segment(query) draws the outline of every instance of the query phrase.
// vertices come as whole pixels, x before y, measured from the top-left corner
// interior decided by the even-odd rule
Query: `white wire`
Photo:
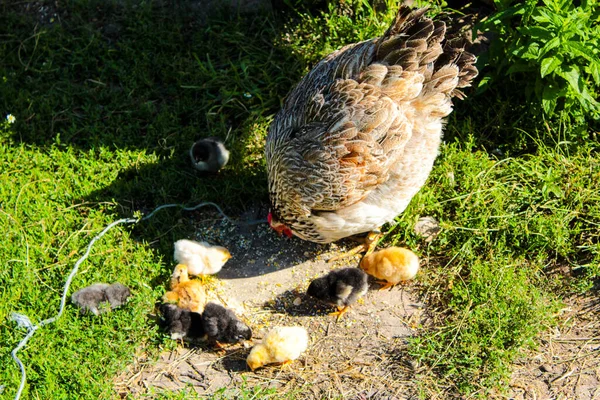
[[[21,371],[21,379],[18,391],[14,399],[19,400],[26,382],[26,371],[22,361],[17,357],[17,352],[22,349],[37,330],[45,325],[55,322],[62,314],[64,310],[68,291],[72,281],[78,270],[81,263],[88,257],[92,247],[95,243],[98,240],[111,229],[115,226],[121,224],[131,224],[146,220],[150,218],[157,212],[165,208],[179,207],[186,211],[192,211],[208,205],[214,206],[225,219],[231,223],[235,223],[223,212],[219,206],[211,202],[205,202],[192,207],[186,207],[180,204],[169,204],[160,206],[155,209],[149,214],[139,219],[130,218],[126,218],[115,221],[107,226],[96,236],[90,241],[84,254],[75,264],[65,283],[58,313],[53,317],[44,320],[35,325],[32,324],[30,320],[26,315],[15,313],[11,313],[11,319],[17,322],[18,327],[23,327],[29,330],[27,334],[11,352],[12,357],[19,367]],[[245,224],[261,223],[262,221],[254,221]],[[0,385],[0,389],[4,389],[4,385]]]

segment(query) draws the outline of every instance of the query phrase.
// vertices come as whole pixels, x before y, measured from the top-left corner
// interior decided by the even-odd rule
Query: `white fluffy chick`
[[[269,331],[261,342],[253,347],[247,358],[247,364],[253,371],[262,366],[275,363],[283,364],[287,364],[298,358],[308,347],[309,337],[305,328],[298,326],[292,327],[275,327]]]
[[[223,265],[231,258],[231,254],[226,248],[218,246],[213,246],[205,242],[199,242],[183,239],[174,243],[174,258],[176,262],[187,265],[189,275],[195,275],[214,274],[220,271]]]

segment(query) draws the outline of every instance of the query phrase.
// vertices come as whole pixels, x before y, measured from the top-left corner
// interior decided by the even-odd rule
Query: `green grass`
[[[227,210],[242,209],[257,201],[266,201],[266,178],[262,153],[267,128],[287,92],[318,58],[345,44],[381,33],[393,17],[394,1],[387,11],[375,11],[364,2],[347,2],[344,7],[326,6],[323,13],[312,10],[253,16],[219,15],[203,26],[179,3],[168,10],[150,2],[122,6],[120,2],[73,0],[61,2],[60,18],[49,24],[15,6],[0,5],[0,114],[14,114],[17,122],[0,127],[0,227],[3,234],[0,255],[0,379],[5,396],[14,396],[21,376],[9,353],[25,334],[8,317],[12,311],[27,314],[35,323],[56,314],[65,278],[92,238],[111,221],[167,203],[218,202]],[[386,240],[408,244],[430,260],[421,278],[423,293],[439,315],[439,325],[425,330],[410,343],[409,353],[428,368],[416,382],[424,397],[433,392],[480,393],[504,385],[511,363],[523,346],[535,345],[535,335],[553,323],[553,312],[564,295],[589,291],[600,276],[598,229],[600,222],[600,160],[595,142],[554,145],[538,140],[542,133],[523,134],[526,105],[513,103],[510,97],[487,94],[459,104],[448,124],[445,143],[428,184],[392,228]],[[152,356],[169,345],[149,317],[170,273],[172,242],[192,232],[194,215],[166,209],[151,220],[134,227],[119,226],[108,233],[97,244],[73,281],[73,290],[98,281],[119,281],[132,287],[135,295],[128,306],[98,318],[80,317],[70,304],[58,323],[41,328],[19,354],[28,369],[27,397],[34,398],[112,398],[112,380],[142,349]],[[206,136],[221,136],[232,151],[231,163],[217,176],[196,176],[186,158],[192,141]],[[419,216],[433,215],[442,223],[442,233],[429,245],[413,234],[413,225]],[[268,398],[276,395],[269,389],[241,387],[239,394],[223,390],[215,398]],[[565,265],[573,270],[572,278],[551,272],[553,268]],[[156,394],[167,398],[186,398],[184,392]],[[498,148],[508,155],[498,158],[491,153]]]
[[[425,293],[433,305],[443,312],[444,323],[412,341],[410,353],[443,379],[437,384],[466,393],[480,392],[485,398],[487,389],[505,386],[511,363],[523,346],[535,345],[534,339],[539,332],[552,326],[560,298],[571,293],[583,293],[591,289],[600,276],[600,252],[598,226],[600,219],[599,196],[596,189],[600,184],[600,167],[597,156],[586,147],[567,157],[561,150],[541,147],[536,154],[499,160],[475,148],[471,139],[445,145],[430,182],[400,220],[393,240],[404,240],[430,258],[430,267],[423,279]],[[429,246],[411,232],[415,219],[424,215],[433,215],[441,222],[442,232]],[[576,278],[551,272],[564,265]]]

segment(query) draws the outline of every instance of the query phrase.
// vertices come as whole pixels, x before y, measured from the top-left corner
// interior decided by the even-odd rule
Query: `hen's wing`
[[[402,153],[412,134],[411,107],[405,105],[422,93],[424,81],[434,75],[434,62],[442,52],[441,42],[444,36],[445,25],[422,17],[424,9],[411,11],[408,7],[402,7],[395,22],[383,37],[348,46],[322,60],[302,81],[290,95],[283,110],[277,116],[269,133],[266,152],[269,173],[273,206],[277,212],[277,194],[284,193],[286,202],[292,202],[296,210],[300,209],[307,216],[316,211],[335,211],[364,199],[370,191],[388,179],[390,168]],[[282,188],[273,185],[287,185]]]

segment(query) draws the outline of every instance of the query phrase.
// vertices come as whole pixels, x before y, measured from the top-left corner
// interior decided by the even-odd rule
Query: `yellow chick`
[[[287,364],[298,358],[308,347],[309,336],[305,328],[298,326],[292,327],[276,327],[272,329],[267,333],[262,342],[254,346],[247,358],[247,364],[253,371],[262,366],[275,363],[283,364]]]
[[[383,281],[377,281],[384,285],[380,290],[386,289],[399,283],[413,279],[416,275],[419,269],[419,260],[416,254],[407,249],[398,247],[389,247],[365,256],[360,263],[360,267],[368,274]]]
[[[187,265],[189,275],[195,275],[214,274],[220,271],[223,265],[231,258],[231,254],[226,248],[218,246],[213,246],[205,242],[199,242],[183,239],[174,243],[174,258],[176,262]]]
[[[186,265],[182,264],[178,264],[174,269],[171,280],[171,290],[166,293],[163,297],[163,301],[171,303],[176,303],[180,308],[201,314],[202,313],[207,302],[207,298],[205,289],[201,282],[197,280],[190,280],[188,274],[188,269]]]

